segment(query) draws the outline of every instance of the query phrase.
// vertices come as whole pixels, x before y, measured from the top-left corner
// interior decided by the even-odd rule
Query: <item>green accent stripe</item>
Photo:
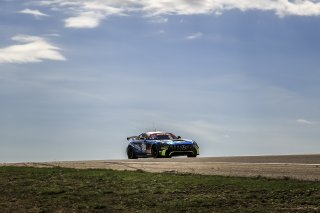
[[[162,150],[161,155],[164,156],[165,156],[166,152],[166,150]]]

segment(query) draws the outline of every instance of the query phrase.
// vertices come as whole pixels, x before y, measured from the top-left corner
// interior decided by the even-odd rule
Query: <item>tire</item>
[[[137,159],[137,157],[132,147],[128,147],[127,151],[128,159]]]
[[[159,151],[157,146],[155,145],[153,145],[151,149],[153,159],[154,158],[159,158]]]

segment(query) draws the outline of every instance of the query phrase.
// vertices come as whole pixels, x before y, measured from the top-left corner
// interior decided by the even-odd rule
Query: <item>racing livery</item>
[[[127,153],[128,159],[133,159],[151,157],[158,158],[162,157],[169,158],[173,156],[179,156],[196,157],[199,153],[199,148],[198,144],[194,141],[189,139],[181,139],[180,135],[178,137],[171,133],[156,131],[158,132],[149,132],[143,133],[137,136],[126,137],[129,142],[127,149]]]

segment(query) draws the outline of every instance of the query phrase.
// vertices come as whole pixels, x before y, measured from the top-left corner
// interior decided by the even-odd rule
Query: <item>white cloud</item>
[[[320,122],[316,121],[311,121],[304,119],[297,119],[296,122],[302,124],[312,125],[319,124]]]
[[[28,14],[32,15],[36,17],[44,16],[48,16],[47,14],[43,13],[38,10],[26,9],[19,11],[19,13]]]
[[[98,26],[100,22],[103,18],[103,16],[98,14],[94,14],[94,13],[89,12],[87,13],[82,13],[81,15],[74,17],[67,18],[65,21],[65,27],[76,28],[94,28]]]
[[[186,39],[190,40],[197,39],[203,36],[203,33],[199,32],[195,33],[194,33],[186,37]]]
[[[13,40],[24,44],[18,44],[10,46],[4,48],[0,48],[0,63],[28,63],[41,62],[46,59],[47,60],[66,60],[66,58],[59,52],[59,48],[49,43],[43,38],[36,36],[23,35],[19,35],[12,37],[12,41]]]
[[[199,1],[193,0],[176,0],[174,1],[162,0],[81,0],[41,0],[34,3],[68,12],[72,15],[65,20],[65,27],[86,28],[93,28],[98,26],[103,19],[111,15],[130,15],[140,13],[149,17],[169,15],[183,15],[206,14],[213,14],[220,15],[227,11],[236,9],[237,10],[245,11],[249,10],[272,11],[280,17],[291,15],[302,16],[320,16],[320,2],[313,0],[228,0],[203,0]],[[92,14],[100,14],[97,16]]]
[[[77,15],[66,19],[65,22],[65,27],[74,28],[94,28],[98,26],[102,20],[108,16],[113,15],[124,15],[121,8],[115,8],[108,5],[102,3],[93,1],[93,2],[87,1],[89,2],[83,1],[82,7],[80,6],[81,11],[76,14]]]

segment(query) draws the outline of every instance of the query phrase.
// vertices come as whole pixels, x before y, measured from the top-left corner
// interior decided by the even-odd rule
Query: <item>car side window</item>
[[[139,140],[145,140],[147,137],[147,135],[143,133],[144,134],[139,135]]]

